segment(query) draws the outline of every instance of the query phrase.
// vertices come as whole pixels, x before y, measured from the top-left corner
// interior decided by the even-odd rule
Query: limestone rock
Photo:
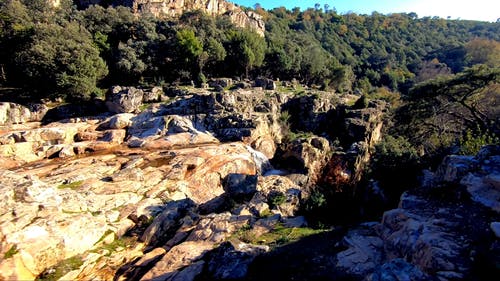
[[[261,87],[266,90],[276,90],[276,83],[271,79],[269,79],[260,77],[255,80],[255,86],[257,87]]]
[[[236,174],[232,173],[227,176],[224,181],[224,189],[232,199],[239,200],[241,199],[246,200],[250,199],[257,190],[257,176],[255,175]]]
[[[106,95],[106,105],[109,111],[115,113],[129,113],[138,111],[139,107],[142,103],[143,95],[144,95],[142,90],[132,87],[124,87],[116,86],[111,88],[109,92]]]
[[[376,268],[375,272],[365,278],[366,281],[404,280],[420,281],[437,280],[437,278],[433,278],[420,270],[419,268],[410,263],[409,263],[402,259],[395,259],[391,261],[382,265],[382,266]]]
[[[29,108],[22,105],[17,104],[8,102],[0,102],[0,125],[16,124],[42,120],[43,116],[48,110],[46,106],[42,105],[37,105],[33,106],[33,113]]]
[[[250,216],[240,216],[232,215],[229,213],[223,213],[219,214],[211,214],[204,218],[202,218],[196,227],[191,233],[186,240],[189,241],[208,241],[214,243],[220,243],[224,241],[232,234],[237,230],[244,226],[249,224]]]
[[[259,246],[246,244],[238,241],[233,242],[224,242],[217,248],[208,254],[207,271],[205,277],[214,280],[238,280],[243,279],[247,276],[248,268],[257,255],[262,254],[270,250],[268,246]]]
[[[249,204],[250,208],[257,210],[262,203],[270,204],[274,204],[273,208],[280,211],[281,214],[285,216],[294,216],[295,212],[299,210],[301,198],[302,198],[302,188],[297,185],[287,178],[280,176],[267,176],[260,178],[257,187],[257,192],[250,201]]]
[[[322,172],[328,161],[328,154],[330,151],[329,141],[321,137],[309,137],[307,138],[301,138],[294,141],[287,145],[284,152],[281,156],[282,162],[286,163],[288,167],[297,172],[305,174],[308,176],[308,185],[314,183],[320,179]]]
[[[189,208],[193,207],[192,201],[188,200],[182,200],[184,201],[172,202],[167,205],[162,213],[154,219],[152,223],[144,232],[141,239],[145,244],[153,246],[154,245],[158,245],[162,242],[166,242],[170,237],[167,235],[172,235],[179,226],[179,219],[185,215]]]
[[[369,227],[365,229],[351,231],[343,240],[344,245],[348,246],[348,249],[337,254],[337,264],[336,266],[341,268],[352,275],[360,277],[365,276],[375,270],[376,266],[382,262],[383,254],[382,255],[383,241],[376,234],[373,228]]]
[[[152,269],[147,272],[141,279],[142,280],[164,280],[171,280],[181,269],[194,263],[202,258],[205,254],[207,252],[213,248],[213,243],[201,241],[188,241],[174,247],[159,260]]]
[[[124,129],[131,125],[132,121],[131,120],[135,115],[136,114],[128,113],[120,113],[112,116],[108,119],[104,121],[99,125],[98,129],[102,130],[113,129]]]
[[[166,0],[161,1],[141,0],[137,0],[133,1],[118,1],[126,5],[131,5],[132,10],[136,13],[150,13],[157,17],[165,17],[180,16],[186,11],[201,10],[212,16],[218,15],[229,14],[232,21],[236,26],[249,28],[255,30],[259,35],[263,36],[265,27],[261,16],[252,12],[246,12],[234,4],[223,0],[188,0],[184,1]]]
[[[154,87],[150,90],[145,90],[144,92],[143,101],[144,103],[148,103],[159,102],[164,93],[162,87]]]

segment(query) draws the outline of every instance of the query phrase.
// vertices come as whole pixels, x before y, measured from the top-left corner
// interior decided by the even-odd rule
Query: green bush
[[[273,192],[269,194],[268,199],[268,203],[272,209],[273,208],[279,206],[284,203],[285,203],[286,199],[286,195],[284,193],[280,192]]]
[[[379,182],[386,195],[390,201],[398,201],[400,194],[414,183],[420,169],[419,164],[419,157],[416,149],[410,143],[407,139],[401,136],[395,137],[388,135],[375,147],[375,152],[371,166],[371,176]]]
[[[493,134],[488,132],[482,133],[481,132],[475,133],[470,129],[465,132],[463,137],[459,140],[460,150],[459,154],[466,155],[474,155],[478,153],[482,146],[492,144],[500,144],[499,138]]]

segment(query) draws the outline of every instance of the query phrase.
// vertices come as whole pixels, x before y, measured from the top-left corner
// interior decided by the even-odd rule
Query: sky
[[[295,7],[299,7],[303,10],[310,7],[314,7],[316,3],[320,3],[322,9],[327,3],[331,10],[334,6],[338,13],[343,14],[350,12],[354,12],[360,14],[370,14],[375,11],[385,14],[403,12],[415,12],[420,17],[431,16],[437,16],[443,18],[477,20],[495,22],[500,16],[500,0],[228,0],[242,6],[253,7],[257,2],[265,9],[270,9],[283,6],[290,10]]]

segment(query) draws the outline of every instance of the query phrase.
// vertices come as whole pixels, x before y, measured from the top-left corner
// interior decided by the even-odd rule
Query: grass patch
[[[115,238],[115,239],[112,243],[108,244],[103,243],[100,247],[91,251],[91,252],[95,252],[98,253],[104,251],[108,251],[107,255],[105,256],[110,256],[111,254],[123,249],[130,247],[136,243],[137,239],[138,238],[132,237],[124,236],[120,238]],[[104,237],[108,235],[109,233],[106,234],[105,233],[101,239],[101,240],[105,238]]]
[[[18,250],[16,245],[13,245],[4,255],[4,259],[7,259],[12,257],[19,252],[18,251]]]
[[[83,264],[82,255],[78,255],[67,259],[60,262],[56,265],[52,267],[47,269],[34,280],[38,281],[52,281],[59,280],[63,276],[69,272],[77,269]]]
[[[80,188],[83,182],[83,180],[81,180],[79,181],[72,182],[70,183],[62,184],[57,187],[59,189],[69,189],[76,190]]]
[[[305,139],[309,138],[314,137],[314,134],[310,132],[295,132],[289,131],[284,137],[285,142],[292,142],[299,139]]]
[[[296,228],[292,228],[286,227],[279,223],[273,230],[258,237],[256,237],[249,225],[242,228],[235,233],[233,236],[244,242],[252,244],[266,245],[271,247],[275,247],[298,241],[303,238],[308,236],[324,232],[324,229],[314,229],[306,227]]]
[[[148,109],[150,105],[151,104],[141,104],[139,107],[140,112],[142,112]]]

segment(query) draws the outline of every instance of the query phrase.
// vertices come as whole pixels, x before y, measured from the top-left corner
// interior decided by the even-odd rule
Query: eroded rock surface
[[[317,180],[330,155],[331,146],[328,138],[311,135],[291,142],[285,135],[290,133],[281,115],[286,108],[292,116],[308,116],[301,126],[321,119],[320,128],[328,120],[321,110],[336,111],[335,100],[326,93],[303,103],[304,107],[290,108],[284,105],[291,100],[291,94],[251,89],[219,93],[201,91],[174,96],[166,103],[149,105],[147,110],[135,113],[144,98],[142,89],[115,88],[116,99],[109,97],[108,104],[115,111],[96,116],[71,118],[44,124],[27,122],[10,126],[0,133],[2,197],[4,204],[0,207],[1,277],[5,279],[32,279],[53,274],[56,267],[78,260],[77,266],[61,278],[75,280],[101,279],[106,280],[193,280],[201,276],[226,279],[243,277],[256,256],[269,250],[266,246],[246,244],[237,239],[242,232],[259,237],[279,227],[302,227],[308,225],[305,217],[298,217],[301,204],[310,191],[306,188]],[[300,163],[295,173],[274,170],[269,160],[278,152],[284,153],[283,161]],[[161,94],[158,89],[147,101],[155,101]],[[313,132],[319,128],[317,124],[308,130]],[[309,108],[313,108],[313,114],[304,113]]]
[[[498,263],[500,250],[495,232],[492,227],[498,219],[498,186],[495,179],[500,171],[498,146],[488,146],[483,148],[477,156],[450,156],[446,158],[432,178],[426,180],[426,187],[413,191],[406,192],[402,195],[399,208],[385,212],[381,223],[372,223],[351,232],[344,239],[344,245],[348,248],[337,255],[337,266],[359,279],[372,280],[386,280],[383,278],[395,278],[394,280],[472,280],[484,278],[484,274]]]

